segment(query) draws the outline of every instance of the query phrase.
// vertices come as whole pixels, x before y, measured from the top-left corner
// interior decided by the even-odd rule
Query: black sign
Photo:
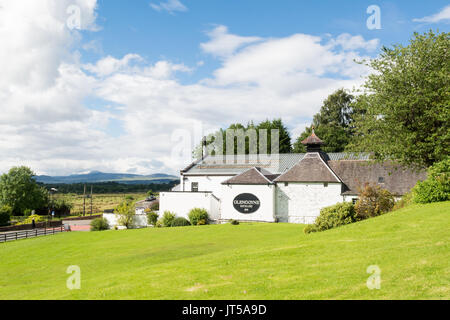
[[[259,209],[260,205],[260,201],[255,195],[247,193],[245,193],[237,196],[233,201],[233,205],[235,209],[241,213],[246,214],[254,213],[255,212]]]

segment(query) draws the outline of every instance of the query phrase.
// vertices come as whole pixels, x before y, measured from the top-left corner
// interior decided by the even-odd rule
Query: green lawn
[[[209,226],[82,233],[68,233],[36,239],[29,239],[0,245],[0,299],[433,299],[450,299],[450,202],[426,205],[415,205],[380,217],[321,233],[308,235],[303,234],[304,226],[291,224],[267,224],[213,225]],[[66,285],[68,265],[80,265],[82,282],[80,290],[67,290]],[[369,265],[378,265],[381,270],[381,290],[369,290],[365,284],[369,274],[365,272]]]

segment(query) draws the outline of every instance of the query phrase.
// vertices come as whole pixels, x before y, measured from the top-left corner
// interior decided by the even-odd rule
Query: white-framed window
[[[328,183],[326,181],[323,185],[324,187],[328,187]]]
[[[352,198],[352,202],[354,206],[358,200],[358,198]]]
[[[198,186],[198,182],[192,182],[191,185],[191,192],[198,192],[199,188]]]

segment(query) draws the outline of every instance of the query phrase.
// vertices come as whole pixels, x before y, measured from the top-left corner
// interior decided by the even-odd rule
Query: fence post
[[[16,236],[16,240],[18,240],[18,235],[16,231],[15,236]]]

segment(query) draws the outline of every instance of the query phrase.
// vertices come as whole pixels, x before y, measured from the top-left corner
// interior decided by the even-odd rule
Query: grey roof
[[[269,155],[265,154],[255,155],[232,155],[208,156],[202,160],[198,160],[192,164],[183,171],[183,174],[188,175],[212,175],[216,174],[227,175],[237,175],[251,168],[256,167],[266,169],[275,175],[284,173],[300,161],[304,157],[305,153],[289,153],[287,154],[277,154]],[[369,160],[369,154],[345,153],[327,153],[328,158],[325,160],[339,160],[343,159],[360,160]]]
[[[410,191],[417,181],[426,179],[426,171],[417,171],[399,166],[387,161],[382,163],[375,163],[367,161],[343,160],[338,161],[334,160],[329,160],[328,164],[344,183],[343,194],[359,194],[359,189],[363,187],[365,183],[376,184],[387,190],[395,195],[402,195]],[[383,182],[379,183],[379,178],[382,178]]]
[[[295,165],[289,170],[276,179],[275,178],[275,182],[341,182],[339,179],[328,166],[321,156],[319,152],[312,153],[308,153],[304,156],[302,160]]]
[[[272,180],[269,178],[274,176],[265,169],[257,167],[252,168],[247,170],[242,173],[235,176],[221,183],[224,184],[233,184],[237,185],[242,184],[249,185],[263,185],[272,184]]]

